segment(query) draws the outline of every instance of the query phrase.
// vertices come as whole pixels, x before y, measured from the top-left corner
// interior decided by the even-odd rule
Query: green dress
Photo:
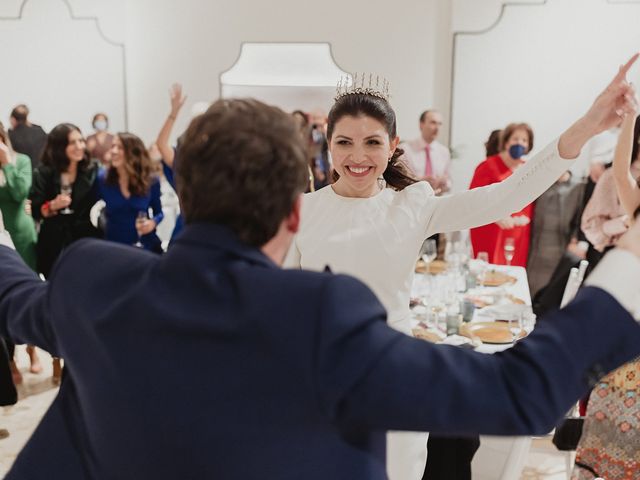
[[[32,171],[31,162],[28,156],[18,153],[15,164],[7,164],[1,168],[6,179],[6,184],[0,187],[0,207],[4,220],[5,227],[10,234],[17,250],[27,265],[35,270],[36,262],[36,242],[37,238],[33,218],[25,213],[25,204],[30,192],[32,181]]]

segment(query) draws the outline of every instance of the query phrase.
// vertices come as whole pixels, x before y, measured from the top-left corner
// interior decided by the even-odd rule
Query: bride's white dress
[[[330,186],[306,195],[303,200],[301,226],[285,262],[285,266],[321,271],[327,266],[335,273],[349,274],[363,281],[377,296],[387,310],[389,326],[410,334],[409,313],[409,301],[415,263],[422,241],[432,234],[466,229],[494,222],[520,210],[539,196],[569,168],[572,162],[559,157],[556,140],[519,168],[506,180],[496,184],[443,197],[436,197],[428,182],[418,182],[399,192],[385,187],[377,195],[367,198],[340,197]],[[387,469],[391,480],[412,480],[421,478],[426,460],[426,434],[406,433],[399,434],[393,433],[388,436]]]

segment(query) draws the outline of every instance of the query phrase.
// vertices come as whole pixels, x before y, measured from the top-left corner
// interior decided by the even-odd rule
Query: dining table
[[[531,310],[531,300],[525,267],[483,264],[471,259],[465,266],[452,268],[443,263],[430,273],[428,268],[417,268],[412,288],[412,324],[414,336],[438,343],[457,345],[487,354],[491,354],[511,348],[517,340],[527,335],[535,327],[535,317]],[[472,473],[474,480],[512,480],[520,478],[532,441],[531,436],[515,436],[507,437],[480,435],[480,447],[472,461]],[[498,328],[499,338],[488,336],[488,341],[481,341],[482,332],[494,333],[493,327]],[[517,328],[510,328],[510,321],[517,322]],[[445,320],[454,318],[453,324]]]

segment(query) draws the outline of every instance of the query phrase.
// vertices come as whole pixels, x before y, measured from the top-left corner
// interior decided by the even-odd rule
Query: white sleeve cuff
[[[1,231],[0,229],[0,245],[6,246],[10,248],[15,250],[15,247],[9,234],[7,230],[2,229]]]
[[[586,285],[600,288],[606,291],[610,294],[626,309],[637,319],[640,319],[640,258],[634,254],[624,249],[616,248],[605,255],[585,282]]]

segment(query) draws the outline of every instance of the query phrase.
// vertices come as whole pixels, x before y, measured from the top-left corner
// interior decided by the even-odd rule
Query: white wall
[[[124,85],[124,66],[121,48],[107,40],[96,27],[96,22],[89,18],[71,19],[71,11],[77,18],[99,13],[105,28],[103,35],[110,35],[113,31],[121,35],[125,32],[114,27],[122,22],[116,12],[121,1],[111,2],[111,9],[100,8],[105,2],[94,1],[94,12],[84,12],[87,2],[65,2],[61,0],[30,0],[26,1],[4,1],[0,5],[0,44],[4,45],[2,60],[3,81],[0,96],[0,117],[4,122],[8,121],[10,111],[17,103],[26,103],[31,108],[31,120],[48,129],[63,121],[70,121],[77,124],[86,132],[90,132],[90,119],[96,111],[101,110],[108,112],[114,126],[119,129],[124,128],[125,118]]]
[[[537,148],[541,148],[556,137],[589,107],[596,94],[606,85],[617,69],[640,46],[640,2],[615,4],[602,0],[549,0],[538,5],[520,5],[508,6],[499,22],[495,23],[500,14],[501,2],[485,1],[492,8],[481,9],[478,2],[471,0],[456,0],[452,25],[457,29],[480,33],[458,35],[456,50],[452,135],[451,144],[459,155],[454,164],[454,184],[457,190],[466,188],[475,167],[484,157],[483,143],[491,131],[513,121],[526,121],[534,127]],[[639,69],[631,71],[631,80],[640,81]],[[483,31],[493,24],[493,28]]]
[[[175,130],[176,135],[187,126],[190,108],[195,102],[215,100],[219,94],[219,74],[234,65],[243,41],[330,42],[337,65],[347,71],[365,71],[386,76],[392,84],[392,102],[398,115],[400,136],[416,137],[418,114],[427,107],[439,108],[453,125],[452,145],[461,156],[454,164],[455,189],[465,188],[474,166],[483,158],[482,144],[489,131],[514,120],[528,120],[535,128],[538,146],[550,140],[587,107],[590,100],[620,63],[640,45],[640,2],[615,4],[606,0],[538,0],[539,6],[508,6],[496,26],[504,1],[497,0],[399,0],[393,4],[380,0],[306,2],[302,0],[214,0],[109,0],[6,0],[0,3],[0,17],[16,16],[22,5],[35,23],[16,33],[14,21],[0,21],[0,36],[11,59],[13,75],[5,77],[0,97],[0,117],[6,120],[11,106],[23,100],[31,105],[33,119],[49,127],[61,120],[74,121],[87,131],[91,113],[103,109],[112,115],[114,131],[124,128],[123,114],[117,111],[125,93],[119,90],[120,63],[106,59],[110,54],[91,20],[70,21],[67,3],[77,17],[96,17],[106,38],[126,45],[127,102],[130,130],[151,141],[168,112],[168,87],[175,81],[182,82],[189,99]],[[476,32],[492,28],[482,35],[457,35],[453,112],[449,111],[451,83],[452,32]],[[73,39],[76,50],[72,56],[48,53],[64,36]],[[534,3],[530,0],[509,0],[509,4]],[[445,143],[450,139],[446,127],[441,137]],[[59,81],[72,72],[72,81]]]
[[[386,76],[392,84],[392,101],[401,120],[400,133],[415,136],[418,114],[432,103],[434,94],[433,63],[435,58],[436,0],[404,0],[391,5],[385,0],[372,0],[307,2],[299,0],[274,0],[270,2],[251,0],[221,0],[210,2],[194,0],[173,1],[167,0],[137,0],[127,3],[127,40],[130,70],[132,129],[146,135],[155,132],[167,109],[167,88],[175,80],[182,81],[191,101],[216,99],[219,93],[218,75],[235,63],[242,41],[267,42],[271,41],[330,42],[337,65],[347,71],[365,71]],[[186,125],[186,119],[182,118],[176,130]]]

